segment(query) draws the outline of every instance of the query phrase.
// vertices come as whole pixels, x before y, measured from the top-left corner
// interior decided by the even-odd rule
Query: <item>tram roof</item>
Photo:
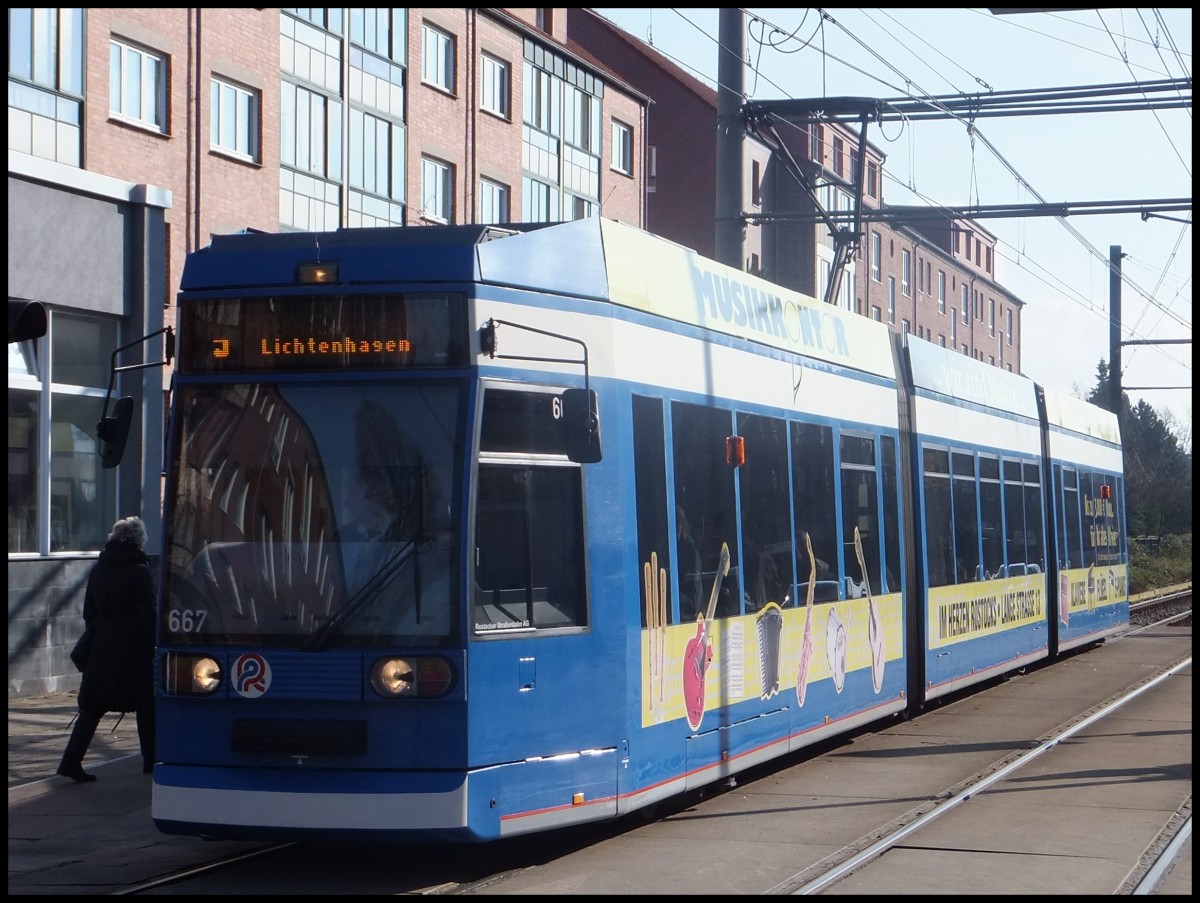
[[[182,292],[239,289],[257,291],[295,287],[299,265],[337,263],[341,283],[363,285],[412,282],[429,284],[475,282],[606,301],[887,378],[896,377],[889,330],[885,325],[706,258],[683,246],[615,220],[593,217],[566,223],[356,228],[324,232],[261,233],[249,232],[214,236],[209,247],[189,255],[181,283]]]

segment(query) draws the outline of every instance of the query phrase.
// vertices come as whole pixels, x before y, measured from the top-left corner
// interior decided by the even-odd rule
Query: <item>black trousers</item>
[[[104,712],[80,708],[60,765],[70,769],[82,766],[82,762]],[[152,766],[155,760],[155,716],[153,702],[136,712],[140,748],[144,766]]]

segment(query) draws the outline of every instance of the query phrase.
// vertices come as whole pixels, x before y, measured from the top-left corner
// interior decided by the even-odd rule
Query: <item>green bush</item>
[[[1130,595],[1190,582],[1192,578],[1192,538],[1190,534],[1162,536],[1157,552],[1151,553],[1140,544],[1130,543]]]

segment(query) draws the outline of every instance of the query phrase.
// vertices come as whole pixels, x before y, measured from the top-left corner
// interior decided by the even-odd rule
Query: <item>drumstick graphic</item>
[[[805,531],[805,539],[810,565],[810,576],[807,593],[805,623],[802,639],[802,645],[797,680],[796,690],[798,705],[803,707],[805,700],[810,666],[814,647],[812,633],[813,607],[817,572],[815,558],[812,550],[810,535]]]
[[[659,570],[659,593],[658,597],[659,611],[658,622],[659,666],[658,676],[659,690],[659,702],[663,704],[664,698],[667,609],[667,572],[664,568]]]
[[[856,554],[863,578],[863,582],[868,602],[868,638],[872,659],[872,679],[874,691],[878,694],[882,689],[884,665],[884,653],[882,629],[878,619],[878,615],[871,591],[858,526],[854,530],[854,542]]]
[[[656,553],[652,553],[650,561],[645,563],[643,572],[648,645],[649,649],[649,669],[650,673],[649,700],[650,713],[654,712],[654,701],[653,684],[656,672],[656,662],[655,621],[658,609],[657,601],[654,597],[653,567],[656,562]]]

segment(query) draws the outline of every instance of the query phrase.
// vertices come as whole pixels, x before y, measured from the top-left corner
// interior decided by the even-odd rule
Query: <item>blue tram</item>
[[[1089,405],[1048,402],[1035,384],[719,264],[627,225],[598,218],[545,226],[468,226],[220,236],[187,260],[179,300],[179,356],[172,400],[159,643],[158,741],[151,814],[162,832],[221,838],[348,838],[481,841],[618,816],[1110,633],[1128,618],[1120,449],[1114,421]]]

